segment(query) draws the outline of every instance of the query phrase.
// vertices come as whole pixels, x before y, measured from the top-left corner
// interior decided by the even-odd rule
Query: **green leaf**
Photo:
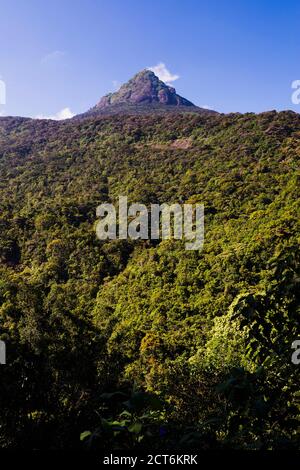
[[[80,436],[80,441],[82,441],[86,439],[88,437],[92,435],[91,431],[85,431],[81,433]]]
[[[143,426],[142,423],[137,422],[128,427],[129,432],[136,434],[139,434],[141,431]]]

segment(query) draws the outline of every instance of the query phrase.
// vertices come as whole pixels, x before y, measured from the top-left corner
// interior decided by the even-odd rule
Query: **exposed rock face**
[[[175,89],[167,85],[163,82],[150,70],[143,70],[135,75],[135,76],[120,88],[119,91],[107,95],[102,98],[95,108],[100,109],[106,108],[107,106],[121,104],[153,104],[157,103],[161,104],[177,106],[195,106],[191,102],[177,94]]]

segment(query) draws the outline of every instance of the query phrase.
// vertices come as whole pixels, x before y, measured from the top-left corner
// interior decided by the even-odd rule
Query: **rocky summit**
[[[111,114],[126,113],[143,114],[149,112],[172,112],[176,111],[185,112],[213,112],[196,106],[192,102],[177,94],[175,88],[168,85],[159,79],[152,70],[145,69],[138,73],[126,83],[122,85],[118,91],[114,93],[110,93],[102,97],[98,104],[88,111],[85,115],[102,114]]]
[[[194,104],[186,99],[176,94],[176,90],[174,88],[167,85],[162,81],[150,70],[146,69],[138,73],[126,83],[122,85],[120,89],[115,93],[111,93],[103,97],[95,108],[102,109],[110,105],[122,103],[139,104],[161,103],[161,104],[177,106],[194,106]]]

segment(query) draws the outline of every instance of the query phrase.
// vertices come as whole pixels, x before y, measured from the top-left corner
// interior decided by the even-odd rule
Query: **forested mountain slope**
[[[299,367],[291,363],[291,344],[299,333],[299,185],[300,117],[297,113],[272,111],[260,114],[211,114],[181,113],[105,116],[60,122],[14,118],[0,118],[0,337],[7,343],[7,364],[1,367],[0,441],[2,446],[51,447],[77,447],[81,431],[99,429],[86,439],[98,446],[113,442],[122,447],[172,445],[173,440],[201,447],[274,448],[298,446],[297,419],[299,415]],[[96,208],[101,202],[117,202],[119,195],[128,195],[129,202],[152,203],[205,203],[205,242],[203,251],[186,252],[183,241],[169,240],[160,242],[123,240],[99,241],[95,236]],[[147,416],[136,404],[123,405],[123,394],[101,395],[110,392],[129,394],[133,388],[160,399],[162,409],[154,411],[146,399]],[[118,419],[126,406],[130,424],[141,424],[130,432],[128,422],[117,437],[113,437],[108,421]],[[118,406],[103,402],[116,399]]]

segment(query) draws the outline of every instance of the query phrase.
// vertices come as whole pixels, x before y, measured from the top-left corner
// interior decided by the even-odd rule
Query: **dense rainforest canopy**
[[[0,338],[7,344],[7,364],[1,366],[0,446],[4,447],[45,448],[111,447],[124,449],[181,447],[263,449],[299,448],[298,430],[300,409],[299,366],[293,364],[291,344],[299,335],[299,302],[300,284],[299,261],[299,197],[300,117],[297,113],[272,111],[260,114],[203,115],[194,113],[178,113],[98,117],[60,122],[14,118],[0,118]],[[127,195],[130,202],[150,203],[205,203],[205,243],[202,251],[186,251],[182,240],[144,241],[123,240],[99,241],[95,235],[96,207],[103,202],[117,202],[119,195]]]

